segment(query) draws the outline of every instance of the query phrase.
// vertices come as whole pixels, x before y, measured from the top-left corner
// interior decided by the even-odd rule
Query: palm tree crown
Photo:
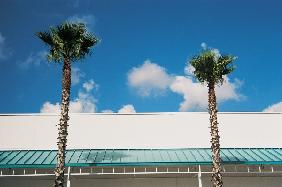
[[[198,55],[193,57],[190,61],[190,63],[195,69],[193,73],[201,83],[223,84],[224,79],[224,75],[226,75],[232,72],[235,68],[233,64],[231,63],[237,58],[231,55],[221,55],[216,51],[213,49],[207,49]]]
[[[66,22],[56,27],[51,27],[49,32],[37,32],[36,35],[50,47],[50,51],[48,55],[48,61],[63,62],[65,58],[73,62],[83,58],[90,52],[90,48],[98,43],[98,39],[94,36],[92,34],[88,33],[85,24],[81,23],[70,23]]]

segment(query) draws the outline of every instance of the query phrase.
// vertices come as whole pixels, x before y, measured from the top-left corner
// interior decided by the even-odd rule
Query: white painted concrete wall
[[[68,148],[105,148],[109,149],[114,148],[173,148],[210,147],[209,122],[209,115],[206,113],[193,113],[185,112],[183,113],[162,113],[140,114],[130,114],[126,115],[118,114],[71,114],[70,119],[68,142]],[[282,113],[219,113],[219,124],[222,147],[282,147],[282,138],[281,134],[282,130]],[[0,115],[0,150],[11,149],[57,149],[56,144],[58,116],[47,114],[20,114],[15,115]]]
[[[71,179],[71,187],[90,187],[94,186],[103,187],[161,187],[197,187],[198,185],[197,178],[134,178],[102,179],[93,179],[80,177],[76,177]],[[282,177],[224,177],[224,186],[229,187],[280,187],[282,183]],[[8,178],[0,178],[0,186],[3,187],[48,187],[52,186],[53,182],[52,178],[19,178],[12,180]],[[209,177],[203,177],[203,187],[210,187],[211,185]]]

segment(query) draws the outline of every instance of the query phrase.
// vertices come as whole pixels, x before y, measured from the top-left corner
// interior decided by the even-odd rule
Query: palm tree
[[[230,73],[235,69],[232,62],[237,58],[231,55],[220,55],[217,50],[211,49],[204,49],[200,54],[195,56],[190,60],[190,64],[194,67],[194,74],[198,80],[202,83],[207,83],[208,91],[208,106],[210,117],[211,138],[212,160],[213,164],[212,165],[212,179],[213,187],[219,187],[223,186],[223,183],[221,173],[220,144],[219,139],[220,138],[218,129],[217,112],[217,106],[215,90],[215,85],[222,85],[224,81],[224,76]]]
[[[61,111],[60,118],[58,126],[58,142],[57,163],[55,171],[55,187],[63,187],[64,185],[65,154],[68,134],[67,130],[69,117],[68,113],[69,111],[70,94],[71,82],[71,62],[73,62],[84,58],[90,51],[91,47],[97,44],[98,40],[96,37],[89,33],[87,31],[85,24],[81,23],[70,23],[66,22],[54,28],[52,26],[49,31],[45,32],[37,32],[36,35],[46,44],[50,47],[50,51],[47,56],[49,61],[53,61],[59,63],[63,63],[62,85],[61,102]]]

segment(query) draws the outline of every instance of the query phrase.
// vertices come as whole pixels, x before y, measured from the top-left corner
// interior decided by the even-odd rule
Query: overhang
[[[212,161],[211,156],[211,150],[208,148],[188,148],[184,149],[77,149],[67,150],[66,155],[66,166],[77,167],[101,166],[102,167],[116,167],[120,166],[137,167],[162,166],[166,167],[171,166],[207,165],[211,165]],[[221,158],[224,165],[236,164],[247,165],[282,165],[282,150],[278,148],[224,148],[221,151]],[[56,162],[56,150],[10,150],[8,151],[0,151],[0,168],[51,168],[55,166]]]

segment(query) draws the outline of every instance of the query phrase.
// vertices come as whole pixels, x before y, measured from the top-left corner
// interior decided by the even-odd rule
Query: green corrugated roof
[[[211,150],[208,148],[187,148],[185,149],[104,149],[83,149],[67,150],[66,157],[66,166],[77,166],[81,167],[86,166],[157,166],[192,165],[211,165]],[[0,168],[33,168],[54,167],[56,163],[56,150],[14,150],[12,151],[0,151]],[[278,148],[224,148],[221,151],[221,158],[224,164],[244,164],[248,165],[257,164],[282,164],[282,150]]]

